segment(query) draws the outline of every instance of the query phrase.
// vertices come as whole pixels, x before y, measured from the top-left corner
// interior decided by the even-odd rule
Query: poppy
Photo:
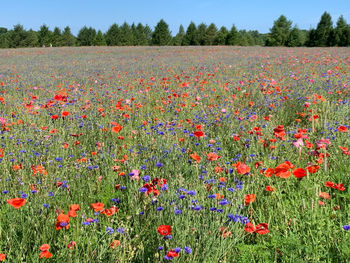
[[[329,193],[325,192],[320,192],[319,198],[320,196],[321,199],[325,199],[330,200],[331,199]]]
[[[7,200],[8,205],[9,204],[16,209],[20,208],[22,206],[26,203],[26,200],[23,198],[15,198]]]
[[[208,161],[215,161],[219,159],[221,157],[219,155],[213,152],[211,152],[207,154],[207,157]]]
[[[70,205],[70,206],[68,214],[70,217],[76,217],[77,215],[76,211],[79,211],[80,210],[80,206],[76,204],[74,204]]]
[[[302,168],[297,168],[295,169],[294,169],[292,173],[293,173],[293,175],[299,179],[305,177],[307,175],[306,170],[305,170]]]
[[[72,249],[74,249],[75,245],[76,247],[76,242],[72,241],[67,245],[67,248]]]
[[[48,244],[44,244],[40,246],[40,250],[43,251],[49,250],[50,249],[50,245]]]
[[[266,190],[270,192],[274,191],[275,189],[271,186],[266,186]]]
[[[61,114],[62,117],[66,117],[70,115],[70,112],[65,111],[64,110]]]
[[[255,231],[257,233],[261,235],[269,233],[268,226],[268,224],[266,223],[262,223],[258,225],[257,224]]]
[[[113,207],[109,209],[105,209],[101,212],[99,213],[104,214],[108,217],[116,213],[117,211],[118,213],[118,209],[117,207]]]
[[[172,234],[171,232],[172,230],[170,225],[160,225],[157,229],[158,233],[163,236],[171,235]]]
[[[120,131],[120,130],[124,127],[118,124],[114,126],[113,126],[111,130],[113,133],[119,133]]]
[[[102,203],[93,203],[89,205],[91,206],[90,207],[93,209],[94,209],[95,212],[99,212],[103,210],[104,208],[104,204]]]
[[[195,134],[193,135],[199,139],[204,136],[206,135],[201,131],[196,131],[192,133]]]
[[[196,161],[198,163],[200,163],[201,159],[202,158],[198,155],[196,154],[198,153],[192,153],[194,154],[190,154],[190,157]]]
[[[340,126],[336,129],[340,132],[347,132],[348,130],[349,129],[345,126]]]
[[[167,253],[167,257],[172,258],[180,256],[178,255],[180,254],[174,251],[175,250],[171,250]]]
[[[113,240],[113,241],[110,245],[110,247],[114,249],[115,248],[119,246],[120,245],[120,241],[118,240]]]
[[[58,215],[56,221],[56,230],[59,230],[63,228],[68,229],[69,229],[69,216],[68,214],[66,215],[62,213]]]
[[[4,261],[6,257],[6,254],[1,253],[0,256],[0,261]]]
[[[251,203],[255,202],[256,198],[256,195],[254,194],[246,194],[244,200],[245,198],[245,204],[246,206],[250,204]]]
[[[236,168],[237,173],[241,175],[248,174],[250,171],[250,167],[243,163],[239,162],[238,162],[235,164],[232,165]]]
[[[272,168],[268,168],[267,170],[266,168],[264,175],[267,177],[271,177],[274,173],[274,169]]]
[[[52,257],[52,255],[47,249],[46,251],[42,251],[40,254],[40,258],[47,258],[47,259]]]
[[[320,167],[319,165],[313,165],[306,167],[306,168],[310,174],[316,173]]]
[[[280,164],[275,168],[274,172],[276,177],[285,178],[289,178],[291,174],[292,173],[288,170],[295,167],[289,162],[285,161],[284,163]]]

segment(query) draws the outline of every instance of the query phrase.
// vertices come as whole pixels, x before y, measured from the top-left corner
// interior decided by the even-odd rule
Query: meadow
[[[350,257],[350,196],[348,188],[350,181],[350,48],[279,48],[257,47],[213,47],[107,47],[8,49],[0,50],[0,180],[0,261],[9,262],[272,262],[347,262]]]

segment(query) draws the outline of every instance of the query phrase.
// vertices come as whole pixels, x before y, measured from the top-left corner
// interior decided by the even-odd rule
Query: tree
[[[146,37],[148,45],[151,45],[152,43],[152,39],[153,33],[151,28],[146,24],[146,27],[145,25],[144,30]]]
[[[197,30],[199,45],[205,45],[205,37],[207,28],[206,24],[202,23],[200,25],[199,23]]]
[[[199,45],[199,41],[198,34],[196,26],[194,22],[191,22],[188,27],[185,34],[183,41],[183,45],[187,46],[190,45]]]
[[[7,33],[8,30],[6,29],[8,28],[0,27],[0,35],[3,34]]]
[[[52,35],[52,45],[55,47],[62,46],[63,44],[62,34],[60,29],[57,27],[55,27]]]
[[[290,33],[286,42],[286,46],[291,47],[299,47],[303,45],[304,43],[303,39],[302,32],[300,29],[295,26],[294,26]]]
[[[122,26],[119,29],[120,37],[119,44],[123,46],[132,46],[133,44],[133,34],[130,26],[125,22],[124,22]]]
[[[96,30],[91,27],[87,28],[85,25],[83,28],[81,28],[78,34],[77,38],[77,42],[79,46],[91,46],[94,44],[96,36]]]
[[[0,34],[0,48],[9,48],[10,46],[10,42],[9,40],[10,36],[9,32],[4,33]]]
[[[217,33],[217,29],[218,30],[215,24],[213,23],[211,23],[208,27],[206,31],[206,33],[204,39],[204,44],[207,45],[213,45],[214,43],[215,37]]]
[[[41,26],[39,31],[38,32],[38,37],[40,46],[46,46],[46,47],[51,45],[52,43],[52,33],[46,25],[45,24]]]
[[[274,21],[274,24],[270,31],[269,39],[267,44],[270,46],[285,46],[287,42],[291,29],[292,21],[288,20],[287,19],[284,15],[281,15],[278,19]]]
[[[335,39],[335,45],[340,46],[349,46],[350,44],[350,28],[347,24],[346,21],[343,16],[340,16],[337,21],[335,31],[334,29]]]
[[[152,44],[160,46],[169,45],[171,44],[172,38],[171,34],[169,30],[168,24],[162,19],[161,19],[156,26],[154,31],[152,35]]]
[[[184,27],[181,25],[180,25],[178,33],[176,35],[173,40],[173,45],[177,46],[181,46],[183,41],[183,39],[185,35]]]
[[[330,43],[332,39],[330,37],[332,33],[331,33],[333,30],[333,23],[330,14],[326,12],[324,12],[317,26],[315,34],[316,40],[315,42],[316,46],[324,47],[325,46],[329,46]]]
[[[227,37],[229,32],[228,31],[226,27],[222,26],[218,32],[217,33],[214,40],[214,45],[226,45]]]
[[[238,32],[235,26],[233,24],[231,28],[231,29],[227,36],[227,45],[238,45]]]
[[[120,41],[120,33],[118,25],[115,23],[113,24],[112,24],[106,33],[105,39],[108,46],[115,46],[119,45]]]
[[[76,41],[75,37],[74,36],[71,32],[71,30],[69,26],[66,26],[64,29],[63,33],[62,34],[62,45],[65,46],[74,46]]]
[[[94,45],[97,46],[106,46],[106,42],[103,34],[101,30],[98,30],[97,34],[94,41]]]
[[[38,41],[38,37],[36,32],[31,29],[27,32],[26,37],[22,42],[24,47],[37,47],[39,43]]]
[[[134,31],[134,45],[143,46],[148,45],[148,42],[145,30],[145,27],[140,23],[139,22]]]

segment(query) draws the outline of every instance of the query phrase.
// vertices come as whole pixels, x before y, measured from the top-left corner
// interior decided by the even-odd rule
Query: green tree
[[[8,32],[7,28],[1,27],[0,28],[0,35],[3,34],[4,34]]]
[[[83,28],[81,28],[78,34],[77,38],[77,42],[79,46],[91,46],[94,44],[96,36],[96,30],[91,27],[87,28],[85,25]]]
[[[343,16],[340,16],[337,21],[335,30],[334,31],[335,37],[334,41],[336,46],[349,46],[350,44],[350,29],[349,25],[347,25],[346,21]]]
[[[10,46],[10,42],[9,37],[10,39],[10,34],[11,33],[8,32],[0,34],[0,48],[9,48]]]
[[[140,23],[139,22],[135,29],[134,34],[134,45],[141,46],[149,45],[148,44],[148,42],[145,30],[145,27]]]
[[[183,41],[183,39],[185,35],[184,27],[181,25],[180,25],[178,33],[176,35],[173,40],[173,45],[177,46],[181,46]]]
[[[231,29],[228,34],[227,37],[227,45],[238,45],[238,32],[235,26],[233,24],[231,28]]]
[[[147,25],[144,27],[144,33],[145,33],[148,45],[151,45],[152,43],[152,39],[153,33],[151,28]]]
[[[22,40],[23,46],[28,47],[37,47],[39,45],[37,32],[36,32],[31,29],[27,32],[26,37],[23,41]]]
[[[278,19],[274,21],[274,24],[270,31],[268,42],[267,44],[270,46],[285,46],[287,42],[291,29],[292,21],[288,20],[287,19],[284,15],[281,15]]]
[[[45,46],[47,47],[51,45],[52,43],[52,33],[46,25],[45,24],[41,26],[39,31],[38,32],[38,37],[40,46]]]
[[[101,30],[98,30],[97,34],[94,41],[94,45],[97,46],[106,46],[106,43],[105,38]]]
[[[131,29],[130,25],[128,25],[125,21],[122,26],[119,28],[120,32],[120,36],[119,41],[120,45],[125,46],[132,46],[133,44],[133,33]]]
[[[211,23],[208,27],[206,31],[206,33],[204,39],[204,44],[207,45],[213,45],[214,43],[215,37],[217,33],[218,30],[215,24],[213,23]]]
[[[222,26],[218,32],[217,33],[214,40],[214,45],[226,45],[227,37],[229,33],[226,27]]]
[[[8,40],[9,42],[9,47],[13,48],[22,47],[24,46],[24,41],[27,35],[27,33],[24,29],[22,25],[18,24],[14,26],[13,30],[10,31]]]
[[[155,45],[159,46],[170,45],[172,40],[172,38],[171,34],[169,30],[168,24],[162,19],[161,19],[156,26],[154,31],[152,35],[152,44]]]
[[[199,45],[205,45],[205,38],[207,27],[207,25],[203,23],[201,23],[200,25],[199,23],[197,30]]]
[[[62,34],[60,28],[56,27],[55,27],[53,32],[52,35],[52,44],[54,47],[58,47],[63,45],[63,41]]]
[[[76,41],[76,39],[72,33],[71,34],[71,30],[69,26],[66,26],[64,29],[64,30],[62,34],[62,45],[65,46],[74,46]]]
[[[316,41],[315,42],[316,46],[325,47],[325,46],[329,46],[331,41],[332,41],[331,36],[333,29],[333,24],[332,19],[330,14],[326,12],[324,12],[317,26],[315,34]]]
[[[290,33],[286,42],[286,46],[291,47],[299,47],[303,45],[304,44],[302,32],[300,29],[295,26],[294,26]]]
[[[105,39],[108,46],[116,46],[120,45],[120,35],[119,26],[115,23],[113,24],[112,24],[106,33]]]
[[[191,22],[188,27],[185,34],[183,41],[183,45],[187,46],[190,45],[199,45],[199,40],[198,35],[197,28],[194,22]]]

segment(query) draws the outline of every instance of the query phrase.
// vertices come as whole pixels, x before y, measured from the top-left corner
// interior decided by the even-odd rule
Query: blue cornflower
[[[187,254],[191,254],[192,253],[192,249],[191,248],[186,246],[185,248],[184,246],[184,250]]]
[[[181,249],[182,248],[176,247],[178,248],[174,248],[174,252],[179,253],[180,253]]]
[[[125,231],[125,229],[123,228],[117,228],[116,231],[121,234],[123,234]]]
[[[344,225],[343,228],[345,230],[350,230],[350,225]]]
[[[106,232],[109,234],[113,234],[114,233],[114,229],[111,227],[106,227]]]
[[[147,182],[152,178],[148,175],[146,175],[142,177],[142,180],[145,182]]]

